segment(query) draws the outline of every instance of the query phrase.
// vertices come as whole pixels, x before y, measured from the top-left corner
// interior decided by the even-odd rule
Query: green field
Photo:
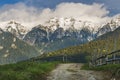
[[[27,61],[25,62],[21,62],[14,64],[0,65],[0,80],[46,80],[46,78],[47,74],[57,66],[58,62],[33,62]]]

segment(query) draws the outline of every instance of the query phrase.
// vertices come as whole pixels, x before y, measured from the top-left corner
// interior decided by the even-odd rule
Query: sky
[[[120,4],[119,6],[120,0],[0,0],[0,22],[3,22],[11,20],[15,20],[19,22],[23,22],[27,24],[32,25],[40,23],[43,23],[53,17],[59,17],[57,18],[66,17],[79,17],[80,19],[90,21],[94,23],[100,24],[104,22],[114,16],[118,15],[120,12]]]
[[[100,3],[105,5],[110,12],[109,16],[110,15],[114,15],[120,13],[120,4],[119,6],[120,0],[0,0],[0,6],[3,6],[7,4],[15,4],[21,2],[27,5],[36,7],[37,8],[54,8],[59,4],[64,2],[68,2],[81,3],[87,4]]]

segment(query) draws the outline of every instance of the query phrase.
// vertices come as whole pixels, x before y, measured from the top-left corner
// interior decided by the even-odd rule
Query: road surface
[[[47,78],[47,80],[106,80],[104,76],[103,78],[104,75],[100,72],[91,71],[85,70],[81,70],[81,66],[84,64],[70,63],[72,64],[61,64],[54,70],[53,70]]]

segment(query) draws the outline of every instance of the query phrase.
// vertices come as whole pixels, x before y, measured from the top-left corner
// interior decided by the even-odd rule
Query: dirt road
[[[47,79],[48,80],[105,80],[104,76],[103,78],[104,75],[102,73],[98,72],[85,70],[81,70],[81,68],[82,64],[79,64],[73,63],[71,64],[60,64],[56,69],[51,72]]]

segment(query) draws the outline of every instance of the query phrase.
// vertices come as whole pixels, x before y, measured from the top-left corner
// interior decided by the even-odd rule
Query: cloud
[[[108,15],[112,16],[117,14],[120,13],[120,4],[119,6],[120,0],[99,0],[100,3],[104,3],[107,8],[110,12],[110,14]]]
[[[24,21],[32,21],[36,20],[37,16],[37,15],[41,12],[36,9],[37,8],[31,7],[29,5],[29,7],[22,3],[18,3],[14,5],[4,5],[0,10],[0,20],[2,21],[11,20],[15,19],[13,20]]]
[[[99,4],[95,3],[91,5],[79,3],[62,3],[58,5],[57,5],[55,9],[46,8],[44,9],[40,9],[30,6],[28,6],[23,3],[16,3],[18,4],[10,5],[5,5],[1,8],[0,9],[0,22],[8,21],[11,20],[15,20],[25,24],[30,27],[31,26],[33,26],[41,23],[41,24],[53,17],[59,17],[57,18],[66,17],[71,17],[75,18],[78,17],[82,20],[85,20],[90,21],[96,23],[102,23],[106,21],[106,20],[110,18],[107,16],[109,13],[108,9],[107,11],[104,5],[103,4]]]
[[[78,17],[82,19],[82,20],[95,21],[94,19],[98,19],[96,21],[98,20],[99,22],[99,20],[104,18],[107,17],[107,16],[109,12],[110,11],[107,11],[103,4],[99,4],[95,3],[91,5],[84,4],[80,3],[61,3],[63,4],[59,4],[53,12],[52,14],[58,17]]]

